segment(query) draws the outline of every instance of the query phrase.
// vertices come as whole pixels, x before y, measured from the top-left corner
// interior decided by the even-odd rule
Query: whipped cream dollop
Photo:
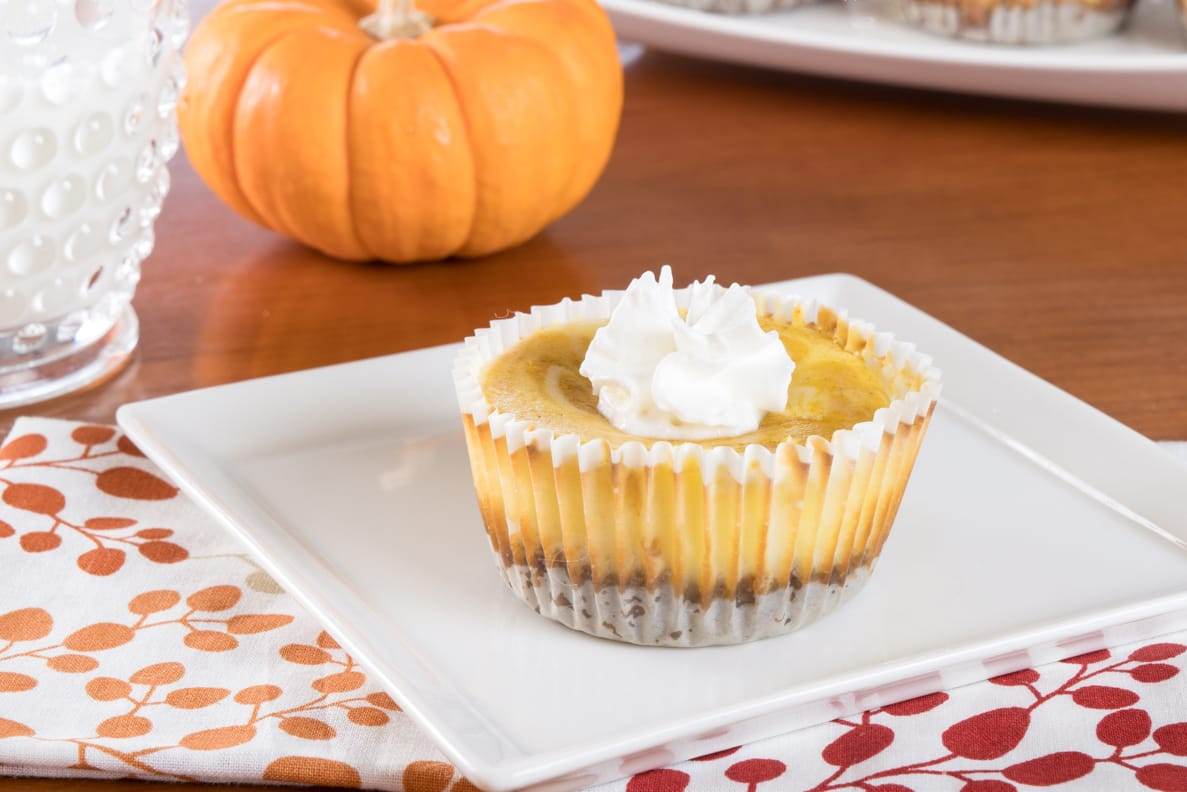
[[[642,436],[666,439],[698,440],[734,436],[755,430],[767,412],[783,410],[794,366],[776,331],[764,333],[757,320],[755,302],[747,289],[735,283],[727,289],[715,284],[713,276],[687,287],[687,311],[681,315],[670,267],[662,267],[658,280],[651,271],[633,280],[605,326],[596,331],[579,371],[591,381],[600,411],[618,430]]]

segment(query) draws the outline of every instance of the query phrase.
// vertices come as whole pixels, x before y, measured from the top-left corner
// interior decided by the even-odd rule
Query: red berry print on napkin
[[[969,759],[981,760],[996,759],[1013,750],[1025,736],[1030,724],[1030,710],[1018,707],[1008,707],[991,710],[969,717],[953,725],[942,733],[942,744],[954,755]]]
[[[627,784],[626,792],[684,792],[690,781],[689,775],[681,771],[670,769],[658,769],[634,775]]]
[[[1095,766],[1093,758],[1084,753],[1076,751],[1065,751],[1051,754],[1009,766],[1003,772],[1006,778],[1016,782],[1032,786],[1050,786],[1067,782],[1091,773]]]
[[[1158,643],[1143,647],[1134,651],[1129,655],[1129,659],[1145,663],[1168,660],[1182,655],[1187,649],[1184,645],[1176,643]]]
[[[894,740],[894,731],[884,725],[864,723],[854,727],[826,746],[822,752],[822,758],[830,764],[839,767],[846,767],[864,762],[886,749]]]
[[[1187,792],[1187,767],[1165,763],[1156,763],[1139,768],[1136,772],[1135,777],[1144,786],[1165,792]]]
[[[1137,681],[1145,683],[1155,683],[1167,680],[1179,674],[1179,669],[1172,665],[1164,663],[1150,663],[1137,666],[1129,671],[1130,675]]]
[[[1038,672],[1033,669],[1025,669],[995,677],[988,680],[990,683],[1001,686],[1025,686],[1034,684],[1040,678]]]
[[[1110,713],[1102,718],[1096,729],[1096,736],[1103,743],[1120,749],[1142,743],[1150,736],[1152,724],[1149,714],[1141,709],[1125,709]]]
[[[947,693],[937,692],[884,706],[881,711],[893,716],[900,717],[917,715],[928,712],[938,707],[947,701],[949,697]]]
[[[1161,726],[1153,732],[1153,739],[1163,752],[1178,756],[1187,756],[1187,722],[1181,722]]]
[[[747,792],[756,792],[758,785],[779,777],[787,770],[786,764],[778,760],[757,758],[740,761],[730,766],[725,772],[726,777],[733,781],[747,785]]]
[[[1087,666],[1102,662],[1110,658],[1111,654],[1109,650],[1105,649],[1102,649],[1063,659],[1060,662],[1067,664]]]
[[[1117,709],[1130,706],[1139,700],[1139,695],[1127,689],[1110,686],[1093,685],[1080,688],[1072,693],[1072,700],[1082,707],[1096,709]]]

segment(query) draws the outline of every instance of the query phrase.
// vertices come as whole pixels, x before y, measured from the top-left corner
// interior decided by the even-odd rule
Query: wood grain
[[[721,279],[755,283],[838,270],[856,273],[886,288],[1124,422],[1155,438],[1187,438],[1187,151],[1184,118],[1049,106],[874,87],[725,66],[648,52],[628,66],[626,107],[617,148],[605,176],[582,206],[524,247],[482,260],[404,267],[337,263],[239,220],[209,193],[180,156],[173,166],[174,187],[158,225],[158,244],[136,298],[144,336],[135,362],[115,379],[92,391],[18,412],[108,422],[123,402],[199,387],[455,341],[497,313],[623,284],[642,269],[671,262],[681,282],[713,272]],[[179,790],[176,784],[4,780],[1,792]]]

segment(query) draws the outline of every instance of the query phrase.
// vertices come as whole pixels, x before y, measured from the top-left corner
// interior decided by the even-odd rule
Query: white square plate
[[[475,503],[450,374],[453,345],[207,389],[125,406],[118,415],[125,430],[181,487],[245,542],[274,576],[334,632],[472,781],[489,789],[569,790],[921,694],[1187,625],[1187,488],[1182,468],[1151,442],[894,297],[853,276],[831,275],[786,282],[776,287],[824,299],[916,343],[945,369],[945,393],[878,569],[863,592],[837,613],[795,634],[746,645],[685,650],[644,648],[591,638],[539,617],[508,593],[493,567]]]

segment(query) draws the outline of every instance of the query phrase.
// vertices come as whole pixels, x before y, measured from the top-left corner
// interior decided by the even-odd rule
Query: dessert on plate
[[[1094,38],[1115,32],[1126,22],[1134,4],[1134,0],[869,0],[875,13],[939,35],[1000,44],[1037,45],[1064,43]]]
[[[511,589],[538,613],[595,636],[649,645],[692,646],[741,642],[790,632],[825,614],[857,591],[868,577],[886,539],[940,391],[940,373],[913,346],[815,301],[706,280],[675,290],[669,267],[658,276],[648,272],[621,290],[535,308],[475,332],[457,357],[454,374],[480,510],[496,560]]]

